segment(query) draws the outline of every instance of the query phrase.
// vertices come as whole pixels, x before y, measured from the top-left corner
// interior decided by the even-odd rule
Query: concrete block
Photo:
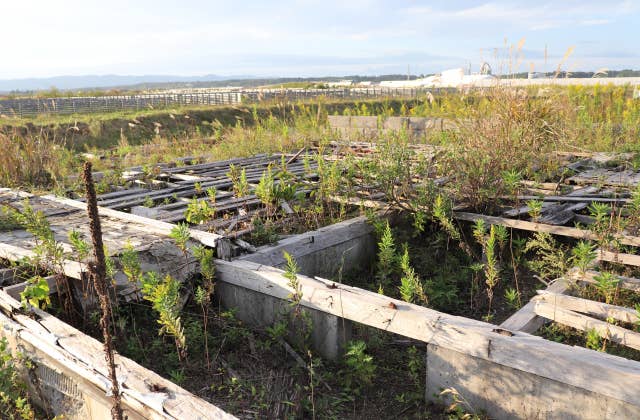
[[[340,129],[349,128],[351,125],[351,117],[349,116],[327,115],[329,126],[334,129]]]
[[[377,130],[378,128],[378,116],[362,116],[360,117],[351,117],[350,124],[351,128],[365,128]]]
[[[601,419],[640,418],[640,407],[590,391],[553,380],[447,349],[429,343],[427,352],[426,399],[436,401],[441,390],[454,387],[476,412],[485,411],[491,418],[502,419]]]
[[[409,123],[410,118],[406,117],[389,117],[384,120],[382,127],[385,129],[398,131],[406,128]]]

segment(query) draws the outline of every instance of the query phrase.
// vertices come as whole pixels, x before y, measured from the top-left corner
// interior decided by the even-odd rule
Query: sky
[[[631,68],[640,69],[640,0],[584,1],[513,1],[323,0],[271,1],[249,0],[221,1],[207,0],[0,0],[0,52],[0,79],[96,74],[143,75],[193,75],[309,76],[362,74],[371,75],[397,73],[428,74],[455,67],[476,70],[486,60],[497,74],[515,71],[554,71],[559,64],[568,71]],[[563,55],[571,46],[574,52],[563,62]]]

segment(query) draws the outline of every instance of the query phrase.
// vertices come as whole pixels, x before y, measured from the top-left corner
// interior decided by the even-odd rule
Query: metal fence
[[[131,110],[153,109],[173,106],[238,104],[242,100],[239,92],[210,92],[206,93],[187,93],[155,94],[91,97],[28,98],[9,99],[0,101],[0,114],[19,117],[46,114],[66,114],[108,112]]]
[[[24,117],[45,114],[75,114],[165,108],[173,106],[206,105],[228,105],[239,104],[243,102],[254,102],[274,100],[282,100],[293,101],[323,97],[339,99],[355,99],[389,97],[415,97],[427,91],[423,89],[393,88],[362,88],[334,89],[263,89],[207,92],[169,93],[113,96],[84,97],[32,98],[23,98],[0,100],[0,114],[10,116]]]
[[[242,91],[243,99],[249,101],[275,100],[279,99],[294,100],[323,97],[338,99],[357,99],[370,98],[393,97],[416,97],[422,94],[426,93],[427,89],[403,88],[390,88],[373,87],[369,88],[344,88],[338,89],[334,88],[326,89],[272,89],[248,90]]]

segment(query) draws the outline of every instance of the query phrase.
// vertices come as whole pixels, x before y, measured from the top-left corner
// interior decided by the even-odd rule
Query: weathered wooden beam
[[[33,251],[5,243],[0,243],[0,258],[2,258],[13,261],[17,261],[25,259],[32,259],[36,257],[36,255]],[[66,259],[61,262],[65,275],[73,278],[80,279],[81,275],[84,271],[82,264],[76,261],[66,260]]]
[[[532,299],[536,301],[541,301],[567,309],[572,311],[590,315],[605,319],[610,318],[616,319],[623,322],[630,323],[640,322],[640,318],[635,310],[623,307],[562,294],[557,293],[547,290],[536,292],[540,294]]]
[[[167,236],[176,225],[126,213],[103,207],[98,207],[100,216],[109,217],[127,222],[139,224],[144,226],[145,230],[151,233],[155,233],[160,235]],[[211,247],[215,247],[216,243],[222,236],[215,234],[194,229],[190,229],[191,237],[205,245]],[[41,198],[80,209],[85,209],[87,204],[72,200],[49,195]]]
[[[569,278],[578,281],[582,281],[590,283],[597,283],[595,278],[602,274],[592,270],[588,270],[583,273],[578,270],[574,269],[568,273]],[[629,290],[640,292],[640,279],[622,276],[615,276],[618,281],[618,285],[622,288]]]
[[[361,216],[328,226],[319,229],[315,231],[310,231],[281,240],[276,244],[258,249],[253,253],[240,257],[239,259],[267,265],[274,267],[282,266],[287,262],[283,255],[285,251],[291,255],[294,259],[300,259],[307,255],[313,254],[325,249],[330,248],[360,237],[371,234],[373,228],[368,224],[365,216]],[[341,261],[335,261],[336,267]]]
[[[633,266],[640,267],[640,255],[636,255],[630,254],[613,252],[600,249],[596,250],[597,260],[612,262],[627,265]]]
[[[534,312],[535,302],[531,300],[501,324],[500,327],[512,331],[520,331],[528,333],[533,333],[543,326],[547,322],[545,318],[540,317]],[[563,293],[571,287],[571,283],[563,278],[555,279],[547,288],[546,291],[557,293]]]
[[[483,220],[489,224],[506,226],[511,228],[535,232],[544,232],[556,235],[571,237],[576,239],[597,240],[598,238],[596,234],[590,231],[571,227],[559,226],[555,226],[532,222],[510,219],[502,217],[490,216],[465,212],[454,212],[453,217],[458,220],[474,222],[478,220]],[[623,245],[640,246],[640,237],[625,235],[617,235],[616,237]]]
[[[547,195],[543,197],[533,196],[518,196],[518,199],[522,201],[533,200],[540,200],[546,202],[583,202],[587,203],[591,202],[614,203],[627,203],[632,200],[625,198],[614,198],[600,197],[590,196],[592,197],[584,196],[574,196],[566,195],[562,196],[552,195]]]
[[[538,300],[534,309],[535,313],[548,319],[561,324],[583,331],[587,331],[594,329],[598,332],[601,337],[609,339],[612,341],[628,347],[640,350],[640,334],[612,324],[580,314],[549,302]]]

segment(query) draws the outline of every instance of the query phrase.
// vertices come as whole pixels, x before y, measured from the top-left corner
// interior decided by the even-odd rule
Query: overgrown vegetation
[[[8,342],[3,336],[0,340],[0,415],[4,418],[11,420],[30,420],[36,418],[36,414],[29,401],[26,384],[23,381],[19,373],[17,364],[22,358],[14,358],[8,348]],[[22,363],[29,365],[28,361],[22,359]]]
[[[412,100],[329,104],[282,104],[271,107],[243,107],[209,120],[185,114],[162,117],[162,122],[142,118],[118,133],[117,146],[111,150],[89,149],[94,155],[105,155],[97,167],[110,171],[97,186],[107,192],[120,182],[119,173],[128,165],[144,162],[143,173],[154,175],[154,163],[185,155],[201,155],[206,160],[316,147],[316,157],[303,156],[305,174],[294,175],[286,158],[271,164],[251,182],[244,167],[231,165],[228,175],[234,197],[242,202],[242,212],[248,213],[248,196],[260,202],[249,217],[252,245],[276,242],[279,233],[304,230],[346,218],[353,211],[345,202],[355,203],[364,196],[382,198],[400,212],[381,218],[371,210],[368,215],[376,230],[378,251],[375,264],[359,273],[340,273],[339,279],[405,301],[498,324],[533,297],[535,291],[576,267],[580,276],[597,269],[591,285],[572,292],[607,303],[640,309],[640,298],[620,288],[620,266],[595,262],[596,249],[620,251],[619,234],[636,231],[640,225],[640,190],[632,192],[627,206],[593,203],[583,216],[595,241],[562,241],[545,232],[523,235],[481,220],[472,225],[456,222],[454,208],[499,214],[503,205],[528,206],[521,216],[537,223],[544,217],[544,197],[522,198],[523,180],[560,183],[566,175],[555,152],[566,150],[639,150],[635,141],[640,123],[640,107],[625,88],[596,86],[592,88],[567,88],[536,91],[498,89],[485,93],[456,94]],[[349,344],[343,359],[333,364],[317,357],[308,343],[313,326],[303,304],[305,298],[295,259],[285,252],[285,275],[291,290],[280,320],[264,330],[250,330],[231,313],[215,307],[215,258],[212,249],[189,246],[189,225],[180,223],[170,234],[188,266],[197,261],[200,273],[185,283],[159,273],[143,272],[136,252],[130,244],[118,257],[118,266],[141,293],[143,301],[114,308],[117,349],[202,396],[232,409],[251,411],[265,417],[343,417],[370,404],[380,413],[391,414],[370,396],[383,397],[385,373],[403,377],[392,406],[419,416],[425,414],[422,399],[424,351],[414,346],[384,354],[392,341],[368,330]],[[22,164],[20,172],[0,172],[0,185],[74,188],[61,180],[78,163],[70,148],[21,131],[0,135],[8,153],[0,157],[0,169]],[[329,114],[393,116],[445,116],[456,120],[457,128],[416,139],[403,129],[381,140],[369,154],[359,155],[334,143],[337,158],[327,157],[330,142],[340,140],[325,127]],[[0,221],[0,231],[21,225],[36,237],[36,261],[45,271],[61,274],[65,257],[86,264],[88,247],[77,232],[69,235],[74,255],[65,254],[43,215],[24,203],[20,211],[8,210]],[[214,188],[206,189],[197,182],[185,215],[188,223],[206,226],[214,217],[221,217]],[[545,336],[612,353],[620,349],[607,336],[592,329],[583,333],[569,332],[553,324],[542,332]],[[33,276],[22,295],[24,307],[49,307],[49,286],[43,276]],[[456,390],[444,390],[452,401],[451,414],[463,417],[473,410]],[[143,204],[151,208],[158,204],[151,198]],[[312,188],[306,180],[318,179]],[[150,131],[150,122],[161,124]]]

